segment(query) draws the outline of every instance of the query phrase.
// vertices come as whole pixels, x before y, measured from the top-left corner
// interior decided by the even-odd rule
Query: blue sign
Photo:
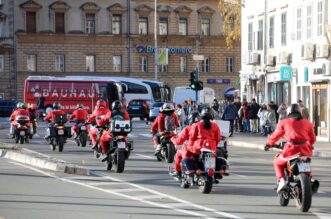
[[[181,54],[179,53],[185,54],[192,53],[192,48],[188,48],[174,47],[168,47],[168,52],[171,54]],[[147,46],[137,46],[136,49],[138,53],[155,53],[155,47]]]
[[[284,66],[280,67],[280,80],[284,81],[288,81],[292,80],[292,67],[290,66]]]
[[[207,79],[207,84],[230,84],[230,79]]]

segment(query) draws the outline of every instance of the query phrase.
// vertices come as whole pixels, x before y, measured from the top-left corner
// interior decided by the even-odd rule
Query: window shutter
[[[34,12],[26,12],[26,31],[28,32],[32,32],[30,33],[36,32],[36,13]]]
[[[64,13],[55,13],[55,32],[58,33],[64,33],[65,29],[64,31],[65,28]]]

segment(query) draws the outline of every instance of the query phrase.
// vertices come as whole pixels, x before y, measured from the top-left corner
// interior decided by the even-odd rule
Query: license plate
[[[225,142],[221,141],[218,146],[220,147],[224,147],[224,143]]]
[[[298,171],[301,172],[311,172],[311,168],[310,163],[303,162],[299,162],[301,163],[298,163]]]
[[[59,129],[58,131],[58,135],[64,135],[64,130],[63,129]]]
[[[132,110],[139,110],[139,107],[132,107]]]
[[[86,130],[86,127],[85,126],[81,126],[81,130]]]
[[[20,131],[20,136],[25,136],[25,131]]]
[[[118,142],[117,145],[119,149],[125,149],[126,147],[126,146],[125,142]]]
[[[215,169],[216,163],[216,159],[213,157],[206,157],[205,160],[205,168],[208,169]]]

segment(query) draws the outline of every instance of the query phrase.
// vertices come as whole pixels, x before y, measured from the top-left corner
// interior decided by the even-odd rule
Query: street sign
[[[204,56],[202,55],[193,55],[193,60],[196,61],[200,61],[204,60]]]
[[[207,84],[230,84],[230,79],[207,79]]]

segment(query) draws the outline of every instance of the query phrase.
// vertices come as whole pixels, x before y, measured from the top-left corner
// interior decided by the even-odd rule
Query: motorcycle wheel
[[[295,186],[295,192],[296,198],[295,196],[296,204],[297,208],[300,209],[301,212],[306,212],[310,209],[312,200],[312,196],[311,185],[309,177],[306,174],[302,173],[298,175],[297,179],[297,183]]]
[[[212,189],[213,181],[211,177],[209,176],[205,178],[203,177],[199,177],[198,180],[199,189],[201,193],[208,194],[210,193]]]
[[[162,159],[161,155],[157,155],[156,157],[157,161],[161,162],[162,160]]]
[[[25,136],[19,136],[19,143],[22,144],[23,144],[25,140]]]
[[[282,207],[288,206],[289,202],[290,199],[289,194],[288,192],[285,192],[281,193],[279,197],[280,199],[280,206],[284,206]]]
[[[59,136],[58,139],[58,147],[59,145],[58,151],[61,152],[63,151],[64,143],[64,137],[63,136]]]
[[[107,172],[108,170],[109,172],[112,168],[112,159],[111,155],[109,155],[105,163],[106,165]]]
[[[168,142],[167,147],[166,159],[165,159],[167,163],[172,163],[174,159],[174,157],[176,152],[175,151],[175,146],[173,144],[169,143]]]
[[[129,157],[131,152],[130,151],[130,150],[126,151],[125,152],[125,160],[128,160]]]
[[[125,163],[125,158],[124,151],[117,150],[115,158],[115,169],[116,173],[122,173],[124,171]]]
[[[87,133],[86,132],[82,132],[80,136],[80,142],[82,147],[86,147],[87,141]]]

